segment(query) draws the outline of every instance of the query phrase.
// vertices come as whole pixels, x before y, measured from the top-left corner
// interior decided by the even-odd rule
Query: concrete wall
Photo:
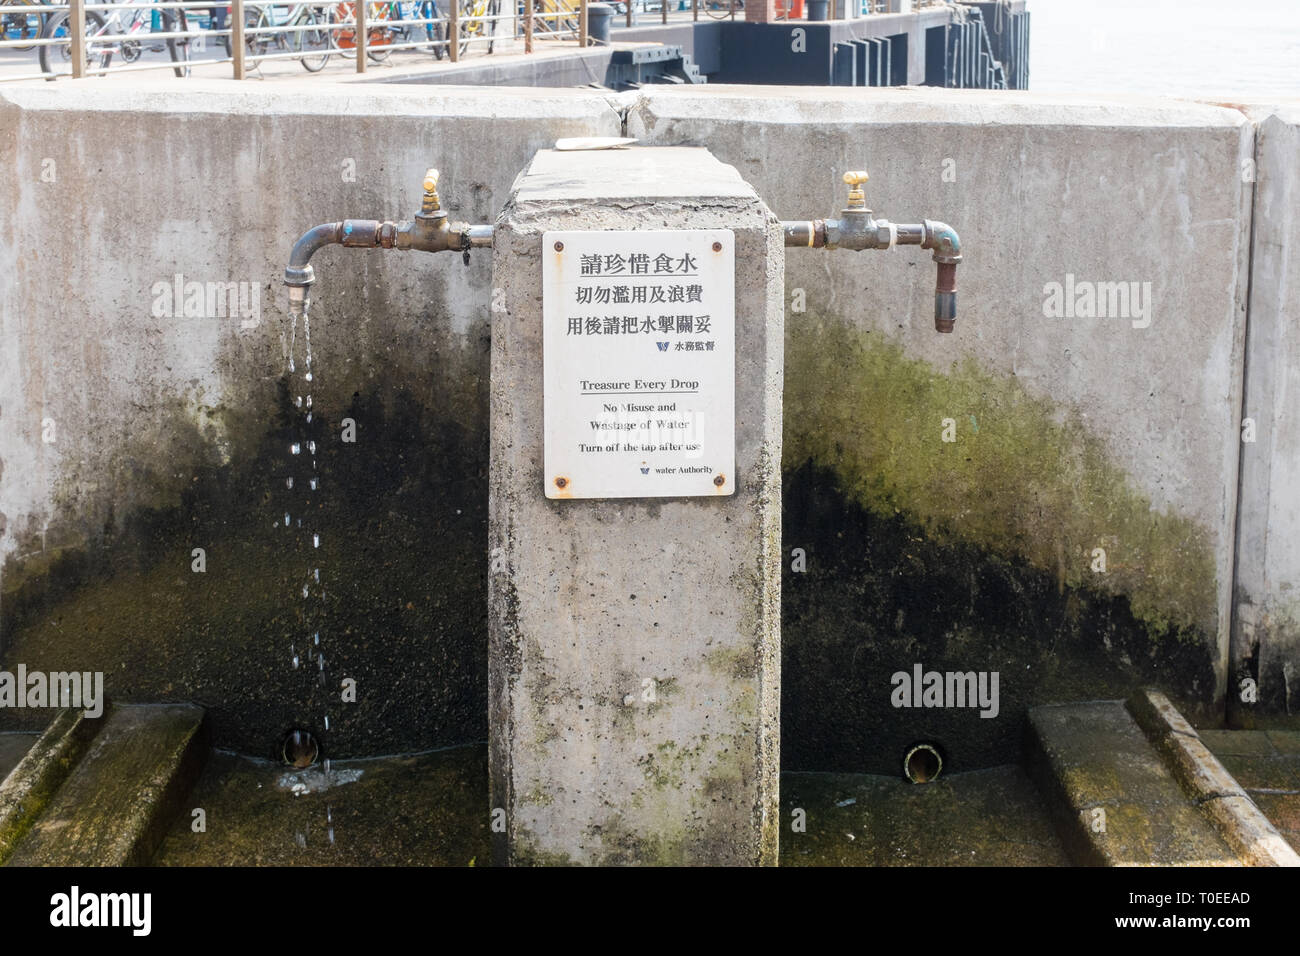
[[[1242,455],[1239,549],[1229,715],[1236,726],[1291,724],[1300,710],[1300,500],[1295,492],[1300,470],[1300,419],[1295,398],[1300,392],[1300,310],[1295,301],[1300,282],[1300,103],[1249,111],[1260,123],[1255,157],[1257,177],[1245,394]]]
[[[712,88],[707,98],[673,90],[647,92],[629,116],[629,134],[657,144],[704,144],[740,169],[783,219],[832,215],[845,203],[844,170],[868,169],[867,206],[897,222],[938,219],[955,225],[963,240],[956,334],[935,335],[931,320],[934,263],[916,248],[864,253],[788,251],[787,289],[805,289],[806,312],[787,317],[786,550],[806,549],[810,570],[787,573],[785,584],[784,759],[788,769],[892,769],[908,742],[930,736],[952,746],[954,768],[1012,757],[1019,742],[1016,717],[1030,701],[1115,696],[1121,686],[1158,681],[1195,717],[1208,720],[1221,710],[1226,677],[1251,187],[1239,173],[1255,139],[1249,121],[1238,110],[1170,101],[1058,99],[1015,93]],[[891,674],[925,669],[1000,672],[1001,715],[981,720],[972,711],[895,709],[889,697]],[[1152,313],[1147,318],[1047,317],[1045,288],[1078,282],[1148,282]],[[956,442],[942,442],[942,420],[954,421]],[[1097,547],[1105,551],[1106,571],[1093,571]]]
[[[833,215],[844,203],[843,170],[866,167],[868,206],[898,222],[943,219],[962,233],[957,332],[939,337],[931,326],[934,265],[923,252],[787,252],[783,754],[787,768],[893,770],[904,743],[930,735],[949,746],[952,770],[1012,759],[1025,707],[1042,700],[1123,695],[1135,683],[1159,684],[1199,721],[1220,720],[1227,683],[1251,194],[1240,165],[1255,152],[1254,128],[1238,110],[1170,101],[1069,99],[935,90],[663,89],[615,98],[577,91],[505,91],[314,83],[298,87],[192,83],[179,90],[9,88],[0,93],[0,159],[15,183],[0,201],[0,449],[0,638],[4,662],[106,670],[118,696],[197,698],[213,706],[218,743],[268,754],[281,728],[318,719],[323,693],[289,665],[289,642],[301,629],[293,582],[305,557],[273,536],[293,422],[287,321],[278,277],[289,245],[303,227],[342,217],[404,218],[414,210],[424,166],[439,164],[452,216],[491,222],[528,157],[561,135],[616,134],[624,127],[650,145],[704,144],[742,173],[783,219]],[[323,474],[334,478],[323,505],[333,680],[360,674],[363,701],[330,734],[337,753],[373,753],[485,737],[487,262],[329,249],[319,256],[313,323]],[[1000,671],[1001,714],[892,708],[890,676],[919,662],[927,669]],[[1282,114],[1261,139],[1260,196],[1274,195],[1272,261],[1257,242],[1254,295],[1261,304],[1261,275],[1294,275],[1294,215],[1281,170],[1294,170],[1294,127]],[[187,280],[252,282],[260,289],[260,321],[155,316],[153,287],[181,272]],[[1151,321],[1045,316],[1045,285],[1075,281],[1151,283]],[[1272,436],[1246,448],[1272,464],[1248,480],[1245,511],[1272,488],[1268,521],[1288,527],[1282,461],[1298,447],[1275,398]],[[1286,594],[1291,547],[1269,531],[1270,576],[1241,579],[1255,606]],[[343,416],[359,421],[356,446],[336,440]],[[207,572],[189,570],[195,546],[207,547]],[[1296,646],[1279,640],[1274,665],[1281,668]],[[791,570],[793,548],[806,551],[807,572]],[[1251,389],[1269,381],[1260,358]]]
[[[486,516],[489,254],[478,254],[467,269],[457,256],[327,250],[316,257],[314,423],[301,437],[291,402],[302,390],[287,372],[292,337],[281,278],[290,245],[306,227],[346,217],[405,219],[418,209],[424,169],[437,164],[451,215],[477,222],[494,219],[519,168],[558,137],[618,133],[621,119],[599,95],[556,92],[302,87],[192,83],[174,88],[8,88],[0,96],[0,158],[11,182],[0,202],[0,344],[0,555],[4,560],[0,628],[5,660],[44,670],[103,670],[109,691],[121,698],[193,698],[211,706],[216,744],[271,757],[288,727],[304,725],[320,734],[325,713],[333,714],[326,741],[335,756],[414,750],[486,737]],[[186,315],[154,301],[179,273],[188,281],[246,283],[260,295],[257,316]],[[305,506],[289,445],[306,437],[319,442],[322,485],[308,518],[321,529],[318,552],[282,520]],[[296,594],[308,569],[319,566],[326,598],[322,640],[328,683],[320,686],[305,603]],[[41,719],[45,712],[0,711],[4,727]],[[358,703],[340,707],[340,681],[358,681]],[[356,421],[356,443],[340,442],[343,418]],[[192,571],[195,547],[205,548],[205,573]],[[292,343],[301,366],[303,329]],[[308,666],[292,668],[295,649]]]

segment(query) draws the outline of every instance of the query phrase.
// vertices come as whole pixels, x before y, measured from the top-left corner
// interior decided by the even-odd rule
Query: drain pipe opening
[[[931,782],[939,776],[943,765],[943,760],[937,747],[929,743],[920,743],[914,745],[907,750],[903,760],[904,775],[910,782],[919,784]]]
[[[299,729],[293,729],[286,737],[282,746],[282,760],[286,765],[300,769],[309,767],[316,763],[320,752],[318,743],[310,732]]]

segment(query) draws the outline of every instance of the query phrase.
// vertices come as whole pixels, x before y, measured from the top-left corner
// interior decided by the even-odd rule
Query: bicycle
[[[460,40],[459,55],[463,56],[468,51],[471,42],[487,37],[487,53],[492,54],[494,46],[494,36],[500,9],[500,0],[457,0],[460,4],[459,13],[459,27],[458,31]]]
[[[115,54],[127,63],[134,63],[144,51],[142,38],[153,32],[151,13],[158,12],[163,33],[188,33],[188,23],[184,9],[150,10],[147,4],[132,6],[130,17],[124,20],[124,10],[114,10],[106,18],[96,11],[85,11],[85,55],[87,70],[108,69]],[[42,71],[50,75],[50,79],[71,73],[71,42],[40,45],[38,57]],[[191,37],[168,37],[164,43],[173,63],[180,64],[172,68],[177,78],[190,75]],[[70,39],[70,31],[68,27],[70,11],[51,13],[40,35],[44,39]]]
[[[328,25],[331,21],[329,14],[303,3],[286,9],[283,14],[277,13],[278,8],[271,4],[246,12],[246,30],[266,30],[274,28],[294,28],[273,33],[259,32],[246,34],[245,43],[250,53],[256,56],[266,55],[273,43],[277,50],[296,53],[303,68],[309,72],[318,72],[323,69],[332,53],[332,42]]]
[[[413,32],[418,34],[419,27],[423,27],[423,32],[428,43],[415,48],[433,52],[436,58],[442,59],[446,43],[446,26],[434,0],[412,0],[408,3],[401,0],[392,0],[389,4],[389,21],[393,24],[391,28],[395,41],[403,43],[414,41]],[[408,20],[432,20],[439,21],[420,24],[402,22]]]
[[[0,39],[11,40],[34,40],[39,37],[49,15],[44,13],[26,12],[8,12],[0,16]],[[32,5],[37,4],[48,5],[52,0],[0,0],[0,12],[5,5]],[[13,47],[9,48],[25,52],[35,49],[35,44]]]
[[[370,2],[366,9],[367,24],[366,35],[367,59],[376,63],[385,61],[392,53],[393,32],[389,23],[392,4],[385,2]],[[351,0],[336,4],[333,13],[334,21],[350,25],[336,32],[332,32],[332,43],[336,51],[342,55],[354,57],[356,48],[355,3]]]

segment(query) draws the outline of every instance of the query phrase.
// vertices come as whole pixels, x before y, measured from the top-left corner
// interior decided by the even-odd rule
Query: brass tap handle
[[[426,172],[423,184],[424,191],[421,214],[428,215],[438,212],[440,208],[440,202],[437,190],[439,171],[435,168],[430,168]]]
[[[848,209],[862,209],[866,206],[864,190],[860,187],[869,180],[868,173],[863,170],[858,171],[850,171],[843,174],[843,182],[849,186]]]

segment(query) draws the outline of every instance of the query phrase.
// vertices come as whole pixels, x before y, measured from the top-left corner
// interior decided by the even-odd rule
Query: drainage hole
[[[943,761],[938,749],[935,745],[928,743],[918,743],[909,748],[904,757],[903,763],[905,778],[914,783],[928,783],[937,778],[941,772]]]
[[[282,746],[282,758],[285,764],[297,768],[305,768],[314,764],[319,756],[319,746],[315,738],[310,732],[299,729],[294,729],[288,733]]]

